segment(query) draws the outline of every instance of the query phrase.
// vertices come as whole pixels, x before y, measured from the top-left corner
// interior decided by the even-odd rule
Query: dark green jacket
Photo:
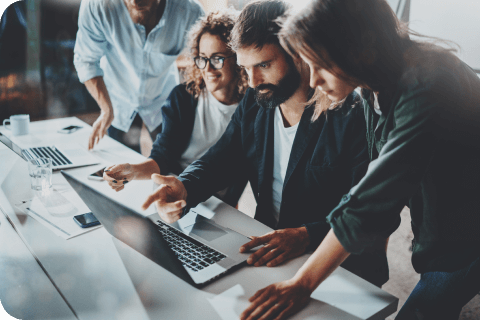
[[[379,103],[382,113],[380,117],[373,109],[372,100],[368,99],[370,108],[365,108],[370,155],[378,158],[370,163],[366,176],[342,198],[340,203],[327,218],[344,248],[351,253],[361,253],[379,238],[386,238],[398,228],[400,221],[400,213],[406,204],[410,208],[414,238],[412,264],[417,272],[458,270],[471,262],[480,255],[480,79],[466,64],[448,55],[436,53],[425,58],[424,63],[406,68],[396,86],[390,90],[379,93]]]

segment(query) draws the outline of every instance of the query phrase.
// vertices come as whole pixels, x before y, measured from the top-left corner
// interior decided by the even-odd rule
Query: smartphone
[[[100,181],[104,180],[103,177],[103,173],[106,167],[103,168],[89,175],[87,178],[91,180],[96,180]]]
[[[84,228],[86,228],[94,226],[101,224],[100,223],[94,215],[90,212],[91,213],[80,214],[82,215],[77,215],[73,217],[74,221],[81,227]]]
[[[72,133],[82,128],[82,126],[70,125],[72,126],[68,126],[59,130],[58,129],[58,133],[63,133],[67,134]]]

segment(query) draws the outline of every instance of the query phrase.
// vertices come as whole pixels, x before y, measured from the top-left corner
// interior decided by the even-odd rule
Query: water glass
[[[48,158],[38,158],[29,160],[28,164],[29,168],[29,173],[31,180],[31,189],[38,191],[42,191],[49,190],[52,186],[52,159]]]

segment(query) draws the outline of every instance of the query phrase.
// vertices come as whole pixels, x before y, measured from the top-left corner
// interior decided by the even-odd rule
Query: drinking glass
[[[38,191],[44,191],[49,190],[52,186],[52,159],[48,158],[38,158],[29,160],[28,165],[29,169],[29,173],[31,180],[31,189]]]

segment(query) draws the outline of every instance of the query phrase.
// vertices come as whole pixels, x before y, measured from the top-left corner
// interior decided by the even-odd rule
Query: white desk
[[[0,205],[2,210],[11,220],[20,236],[41,263],[45,271],[61,293],[79,319],[232,319],[239,315],[248,304],[247,299],[259,289],[269,284],[292,277],[309,256],[305,255],[276,268],[245,266],[201,289],[192,287],[112,237],[102,228],[68,240],[63,240],[33,219],[18,211],[12,204],[31,193],[27,165],[23,160],[0,143]],[[292,319],[383,319],[397,310],[398,299],[341,268],[335,272],[315,291],[307,307]],[[93,153],[103,160],[103,164],[69,170],[74,175],[122,203],[137,210],[152,189],[152,181],[132,181],[122,192],[114,193],[105,182],[86,180],[87,175],[107,164],[126,162],[141,162],[143,157],[106,136]],[[61,143],[67,141],[79,142],[86,146],[90,127],[75,117],[31,123],[31,136],[22,137],[24,142],[35,139]],[[212,220],[246,235],[261,235],[271,230],[257,221],[239,212],[226,214],[215,214]],[[83,129],[69,135],[56,135],[56,129],[72,124],[84,125]],[[53,185],[68,184],[59,173],[54,173]],[[0,253],[0,269],[6,268],[3,249]],[[59,310],[67,305],[64,301],[56,301]],[[12,309],[23,309],[23,305],[11,305]],[[226,205],[222,204],[213,211],[218,212]],[[151,214],[154,206],[144,213]],[[39,291],[36,299],[43,299]],[[33,316],[22,319],[42,318]]]

